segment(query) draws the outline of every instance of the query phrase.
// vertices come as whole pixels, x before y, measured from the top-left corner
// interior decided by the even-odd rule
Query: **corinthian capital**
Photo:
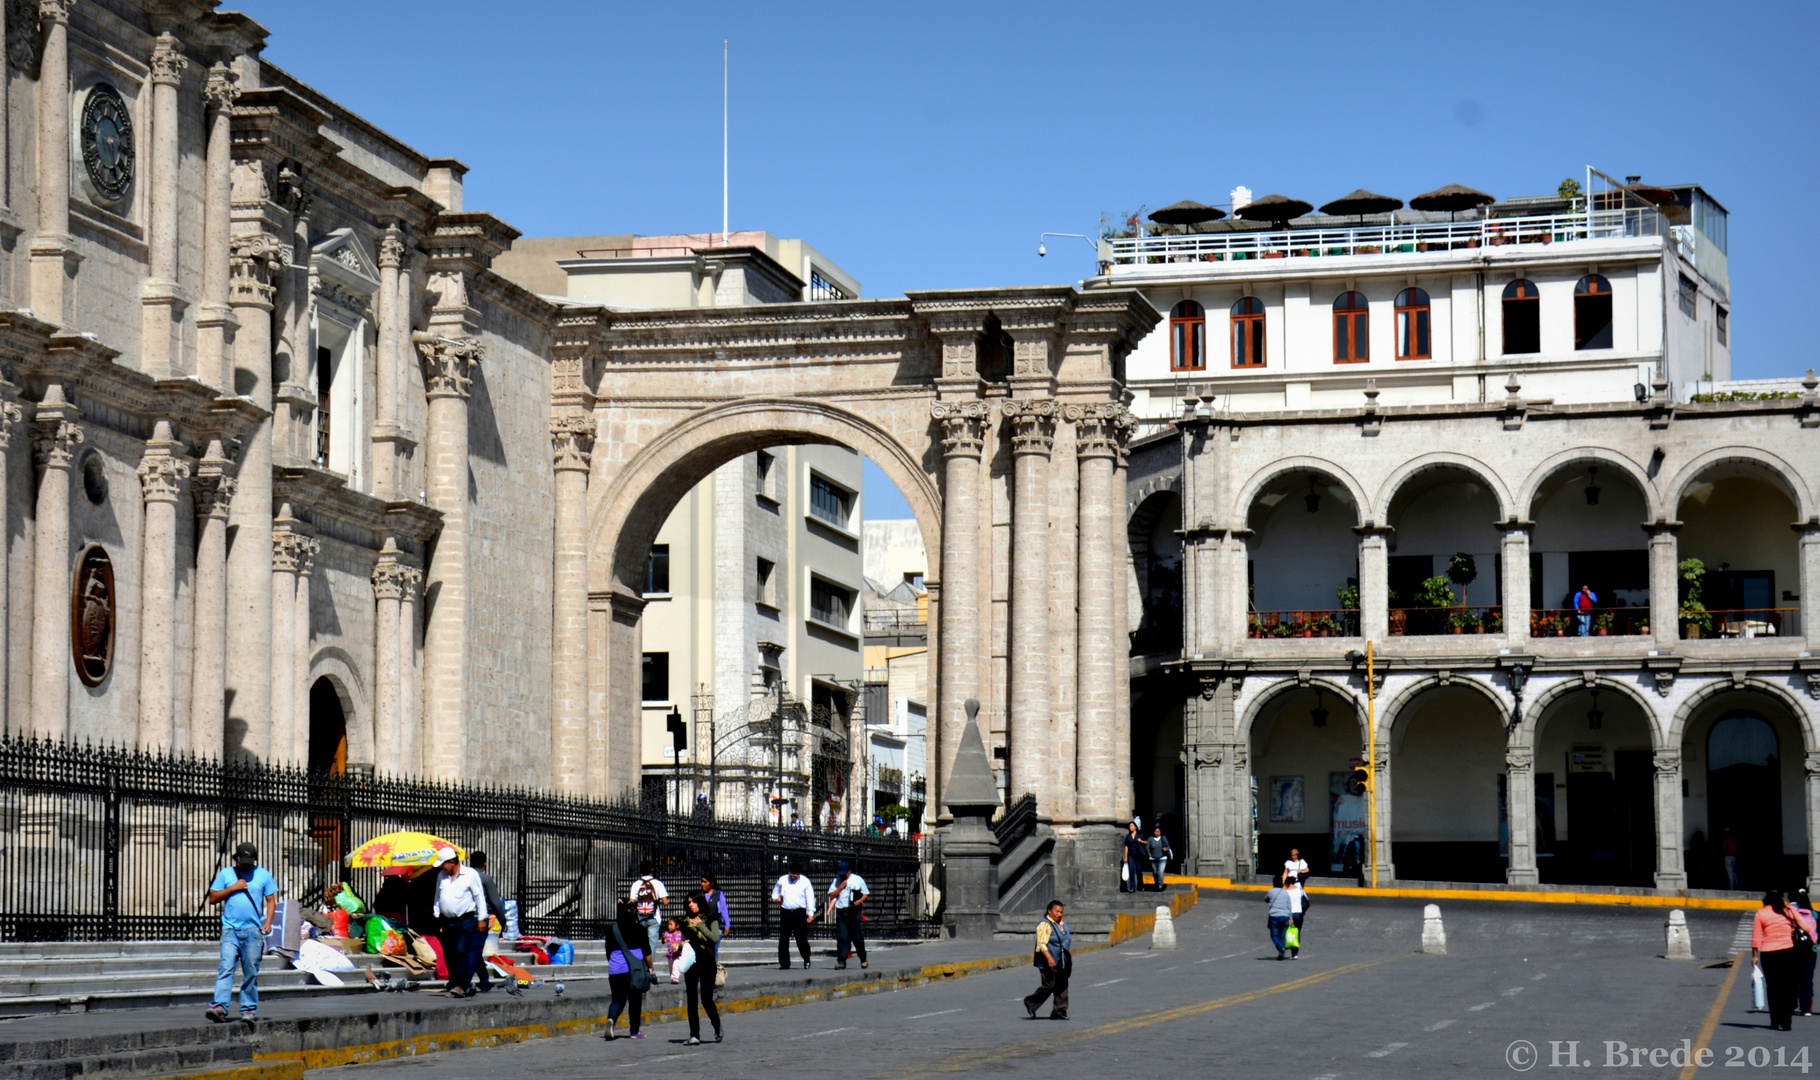
[[[239,306],[271,306],[275,292],[273,276],[282,269],[285,250],[277,238],[265,233],[252,233],[234,237],[230,243],[231,260],[230,303]]]
[[[189,62],[182,52],[180,44],[174,35],[166,32],[157,36],[149,61],[151,80],[154,84],[178,86]]]
[[[371,578],[376,600],[397,600],[414,595],[416,587],[423,577],[420,569],[404,561],[393,540],[388,539],[380,554]]]
[[[224,108],[231,107],[241,94],[238,73],[224,63],[217,62],[210,68],[203,85],[203,94],[205,106]]]
[[[556,471],[588,471],[591,459],[591,452],[597,432],[596,422],[590,414],[569,412],[552,417],[550,428]]]
[[[423,331],[412,333],[412,341],[419,354],[427,395],[431,399],[453,397],[465,399],[470,396],[472,370],[483,360],[484,348],[475,338],[449,338]]]
[[[1054,399],[1011,399],[1001,403],[1001,413],[1010,424],[1013,454],[1047,454],[1052,450],[1056,421],[1060,410]]]
[[[142,488],[142,496],[146,503],[164,502],[173,503],[177,501],[183,482],[191,474],[188,465],[173,454],[173,444],[165,440],[153,440],[147,444],[137,471]]]
[[[36,407],[33,446],[35,462],[42,469],[69,469],[77,448],[85,441],[85,434],[79,423],[80,409],[65,400],[61,386],[53,384],[47,391],[45,399]]]
[[[946,401],[931,402],[931,415],[940,425],[944,456],[979,458],[983,450],[985,425],[991,409],[987,402],[978,400]]]
[[[1076,425],[1076,442],[1078,455],[1083,458],[1120,456],[1136,423],[1135,417],[1119,402],[1100,402],[1081,405],[1071,404],[1063,407],[1062,418]]]
[[[38,0],[37,8],[40,23],[57,22],[68,23],[69,12],[74,0]]]
[[[378,264],[383,269],[401,269],[406,264],[407,250],[403,232],[395,223],[388,226],[380,239],[378,250]]]

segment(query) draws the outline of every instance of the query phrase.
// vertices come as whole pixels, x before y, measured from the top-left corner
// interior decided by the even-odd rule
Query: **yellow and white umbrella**
[[[371,839],[345,857],[344,863],[351,867],[428,867],[437,865],[437,852],[444,847],[453,848],[458,856],[465,859],[466,853],[459,845],[429,833],[406,830],[387,834]]]

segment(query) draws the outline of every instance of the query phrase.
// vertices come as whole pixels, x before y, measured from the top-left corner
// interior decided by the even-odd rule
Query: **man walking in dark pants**
[[[789,941],[794,937],[805,968],[811,967],[811,953],[807,935],[807,925],[813,922],[816,899],[815,891],[809,879],[803,875],[799,864],[791,863],[785,876],[780,877],[774,886],[772,897],[780,909],[780,933],[778,945],[779,968],[786,971],[790,966]]]
[[[850,871],[850,863],[841,860],[837,865],[837,877],[830,889],[827,916],[835,921],[837,950],[836,969],[847,969],[850,948],[858,953],[861,968],[869,968],[864,933],[863,903],[869,898],[869,889],[863,877]]]
[[[484,994],[492,991],[491,978],[485,950],[490,931],[490,923],[493,918],[499,919],[501,934],[505,931],[505,912],[503,900],[494,878],[487,872],[488,858],[484,851],[473,851],[470,856],[470,865],[479,877],[489,916],[481,921],[479,932],[481,944],[476,970],[478,978],[478,992]]]
[[[446,846],[437,853],[441,867],[437,879],[433,914],[440,922],[440,936],[449,975],[447,991],[453,997],[472,997],[477,993],[469,985],[479,963],[485,935],[480,929],[489,914],[481,880],[476,870],[460,865],[457,851]]]
[[[1041,981],[1037,990],[1022,1000],[1030,1019],[1036,1019],[1038,1009],[1046,999],[1053,999],[1051,1019],[1068,1020],[1068,985],[1071,974],[1071,933],[1064,920],[1064,904],[1058,900],[1052,900],[1048,906],[1045,917],[1036,929],[1036,946],[1033,962],[1039,971]]]

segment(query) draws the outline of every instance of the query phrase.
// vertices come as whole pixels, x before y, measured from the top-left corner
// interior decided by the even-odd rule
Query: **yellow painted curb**
[[[276,1074],[270,1080],[291,1080],[302,1075],[302,1068],[318,1069],[424,1055],[446,1050],[492,1047],[542,1038],[587,1034],[605,1030],[607,1018],[603,1015],[554,1022],[429,1034],[373,1044],[257,1055],[257,1061],[297,1063],[299,1072]],[[717,1002],[720,1012],[739,1013],[906,989],[992,971],[1029,965],[1029,954],[1018,955],[922,966],[899,976]],[[1084,953],[1115,946],[1152,931],[1156,917],[1154,912],[1142,915],[1117,914],[1108,942],[1075,950]],[[642,1023],[649,1024],[686,1019],[686,1006],[644,1011]],[[1198,888],[1170,895],[1169,906],[1173,917],[1197,905]],[[253,1080],[254,1074],[224,1076],[220,1080]]]
[[[185,1071],[169,1075],[175,1080],[303,1080],[306,1068],[301,1062],[276,1061],[254,1065],[245,1065],[200,1071]]]
[[[1327,896],[1361,896],[1383,898],[1513,901],[1519,902],[1717,910],[1755,911],[1761,905],[1759,901],[1746,899],[1706,898],[1666,895],[1631,895],[1486,889],[1422,889],[1393,887],[1374,889],[1347,889],[1326,891]],[[1262,892],[1268,889],[1267,885],[1234,882],[1227,878],[1179,877],[1174,879],[1212,890]]]

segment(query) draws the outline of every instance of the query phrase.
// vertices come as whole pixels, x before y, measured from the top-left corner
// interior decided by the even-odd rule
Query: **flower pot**
[[[1609,636],[1610,632],[1608,628],[1600,628],[1596,631],[1598,636]]]
[[[1483,634],[1485,631],[1483,625],[1475,625],[1472,631],[1476,634]]]
[[[1459,634],[1463,633],[1463,627],[1456,625],[1450,628],[1452,634]]]

